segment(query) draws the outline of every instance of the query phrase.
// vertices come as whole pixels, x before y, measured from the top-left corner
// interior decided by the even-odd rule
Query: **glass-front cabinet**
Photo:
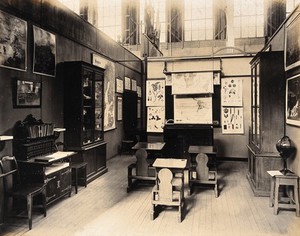
[[[249,143],[248,148],[249,152],[248,163],[248,172],[247,176],[253,191],[256,196],[268,196],[270,189],[270,177],[267,173],[268,170],[277,170],[282,169],[282,160],[276,148],[276,143],[284,134],[284,126],[285,120],[284,116],[285,112],[284,104],[285,100],[285,80],[283,56],[283,51],[279,51],[275,52],[260,52],[250,61],[251,67],[251,120],[249,132]]]
[[[67,130],[64,134],[64,141],[67,149],[78,152],[77,161],[83,161],[88,163],[87,168],[88,180],[92,180],[102,172],[102,170],[106,170],[106,143],[104,142],[103,127],[103,101],[104,69],[97,67],[81,61],[74,61],[72,62],[64,62],[62,66],[62,75],[64,82],[64,126]]]

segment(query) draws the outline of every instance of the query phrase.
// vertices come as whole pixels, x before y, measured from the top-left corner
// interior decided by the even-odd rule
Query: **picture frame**
[[[124,87],[125,85],[124,89],[127,90],[131,90],[131,79],[129,77],[125,77],[125,83]]]
[[[290,125],[300,126],[300,74],[298,74],[287,79],[286,86],[286,123]]]
[[[122,118],[123,110],[123,98],[121,96],[117,96],[117,121],[122,121],[123,117]]]
[[[133,91],[137,91],[137,84],[136,80],[132,79],[131,80],[131,90]]]
[[[9,14],[0,10],[0,29],[7,29],[2,31],[0,37],[0,66],[12,69],[23,71],[27,71],[27,22],[19,18]]]
[[[42,86],[41,82],[24,80],[20,79],[16,79],[15,82],[14,89],[14,93],[13,100],[14,108],[40,108],[41,106],[41,102]]]
[[[48,76],[55,77],[56,71],[56,39],[55,35],[51,33],[36,26],[33,26],[34,49],[33,69],[33,73],[44,75]]]
[[[285,69],[286,71],[294,68],[300,65],[300,43],[299,45],[300,39],[300,14],[298,11],[297,13],[294,17],[293,14],[290,19],[287,22],[285,30],[285,51],[284,49],[285,57],[284,55]]]
[[[116,78],[116,92],[119,93],[123,93],[124,92],[124,88],[123,81],[120,77],[118,78]]]

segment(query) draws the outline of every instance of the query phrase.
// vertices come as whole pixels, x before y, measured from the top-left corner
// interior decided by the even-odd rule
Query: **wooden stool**
[[[293,174],[289,174],[285,175],[278,175],[272,176],[271,182],[271,186],[270,201],[269,203],[270,207],[274,206],[274,214],[278,215],[278,209],[295,209],[296,211],[296,216],[300,216],[299,207],[299,185],[298,181],[299,177],[297,175]],[[294,188],[292,189],[287,193],[289,197],[280,197],[279,194],[279,190],[280,186],[283,186],[287,187],[289,186]]]
[[[87,187],[87,183],[86,172],[87,163],[85,162],[79,162],[77,163],[71,163],[72,177],[72,184],[74,184],[75,188],[75,192],[77,195],[78,191],[78,180],[82,180],[85,187]],[[79,176],[79,171],[82,170],[83,174],[83,175],[80,179]]]

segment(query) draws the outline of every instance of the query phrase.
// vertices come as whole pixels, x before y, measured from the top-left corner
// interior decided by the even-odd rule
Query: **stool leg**
[[[76,167],[75,172],[75,192],[77,195],[78,191],[78,171]]]
[[[299,206],[299,188],[298,179],[294,185],[294,197],[296,208],[296,216],[298,217],[300,216],[300,212],[298,211],[300,211]]]
[[[274,195],[275,181],[275,177],[273,177],[275,176],[271,177],[271,189],[270,193],[269,206],[272,207],[273,207],[274,203]]]
[[[87,181],[86,174],[87,176],[86,169],[86,165],[84,168],[84,183],[86,188],[87,186]]]
[[[274,206],[274,214],[276,214],[277,216],[278,212],[279,196],[279,185],[280,187],[279,180],[277,179],[275,179],[275,191]]]

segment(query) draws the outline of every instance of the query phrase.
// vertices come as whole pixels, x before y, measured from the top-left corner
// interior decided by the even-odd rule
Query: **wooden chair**
[[[0,161],[0,178],[3,178],[3,183],[5,196],[6,208],[8,204],[7,202],[9,197],[11,197],[15,200],[16,199],[21,199],[26,200],[27,204],[27,215],[28,219],[29,229],[30,231],[32,228],[32,218],[33,198],[39,195],[43,196],[42,197],[42,205],[44,216],[46,218],[46,183],[25,183],[21,182],[17,161],[16,161],[15,157],[9,156],[3,156]]]
[[[155,170],[152,166],[148,161],[148,154],[146,150],[144,149],[138,149],[135,154],[136,160],[136,162],[129,165],[128,168],[128,183],[127,192],[128,192],[132,189],[134,185],[141,181],[147,182],[151,181],[154,182],[156,178],[155,177]],[[152,170],[153,174],[150,174]]]
[[[196,157],[196,166],[192,167],[190,171],[190,178],[189,182],[191,191],[193,189],[194,185],[214,185],[215,197],[218,197],[218,190],[217,175],[217,171],[210,171],[208,167],[207,166],[208,161],[208,157],[207,155],[203,153],[199,153]]]
[[[153,188],[152,193],[152,204],[151,219],[154,220],[159,209],[159,206],[177,206],[178,208],[178,221],[181,222],[182,220],[182,214],[184,203],[183,182],[183,178],[182,181],[181,188],[178,188],[178,184],[176,189],[178,189],[179,190],[175,190],[174,185],[174,179],[173,174],[171,170],[166,168],[162,168],[158,173],[156,186]]]

